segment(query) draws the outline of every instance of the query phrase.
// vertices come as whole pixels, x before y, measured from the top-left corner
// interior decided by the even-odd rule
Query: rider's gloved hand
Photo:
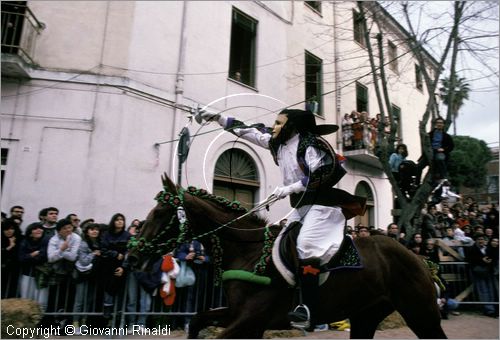
[[[272,195],[274,195],[278,198],[281,199],[286,197],[293,193],[298,193],[304,191],[305,189],[301,181],[297,182],[287,186],[278,187],[273,191]]]
[[[219,123],[223,128],[226,124],[227,118],[218,113],[210,112],[204,109],[197,109],[195,116],[196,121],[200,124],[204,121],[207,122],[215,121]]]

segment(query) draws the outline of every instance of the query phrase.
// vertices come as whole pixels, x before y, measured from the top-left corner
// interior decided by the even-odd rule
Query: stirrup
[[[310,321],[310,312],[309,308],[305,305],[303,304],[299,304],[292,312],[288,313],[288,317],[290,321],[290,325],[294,328],[305,330],[309,328],[311,324]]]

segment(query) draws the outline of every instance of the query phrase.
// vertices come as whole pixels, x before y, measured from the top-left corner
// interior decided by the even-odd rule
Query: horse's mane
[[[244,214],[248,212],[248,209],[242,207],[240,202],[236,201],[230,201],[223,197],[214,195],[203,189],[197,189],[193,187],[189,187],[187,191],[188,193],[197,198],[201,199],[215,207],[223,211],[233,219],[239,217]],[[268,224],[268,220],[254,213],[253,213],[239,221],[241,229],[250,228],[257,226],[264,226]]]

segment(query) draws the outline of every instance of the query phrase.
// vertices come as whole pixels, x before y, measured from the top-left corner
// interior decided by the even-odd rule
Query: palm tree
[[[465,100],[469,99],[470,86],[463,77],[456,77],[456,74],[452,74],[449,78],[445,78],[441,80],[442,87],[440,89],[440,95],[443,102],[446,105],[451,109],[451,113],[453,122],[453,127],[454,129],[453,134],[456,135],[456,119],[458,115],[459,110],[464,104]],[[454,85],[454,89],[451,89],[451,85],[453,78],[455,78]]]

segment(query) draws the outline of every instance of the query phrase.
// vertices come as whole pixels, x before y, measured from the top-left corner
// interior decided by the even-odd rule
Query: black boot
[[[299,276],[298,275],[300,292],[302,297],[302,303],[297,306],[292,312],[288,313],[288,317],[291,322],[292,327],[305,329],[310,331],[313,330],[316,323],[317,316],[316,316],[319,297],[319,285],[320,263],[319,259],[310,259],[306,260],[300,261],[300,266],[301,272]]]

